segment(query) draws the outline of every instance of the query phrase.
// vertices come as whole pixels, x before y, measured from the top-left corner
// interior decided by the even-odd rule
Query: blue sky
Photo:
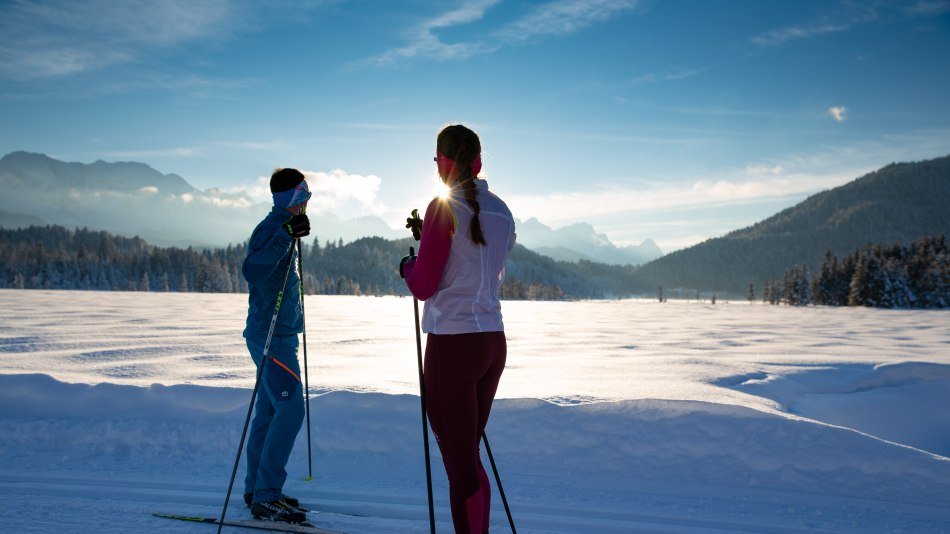
[[[266,200],[262,179],[278,166],[297,166],[321,183],[316,206],[345,218],[377,214],[395,226],[414,207],[422,208],[436,190],[433,157],[435,133],[446,123],[465,122],[482,136],[486,178],[522,220],[533,216],[553,227],[588,221],[618,244],[634,244],[651,237],[667,252],[759,221],[821,190],[832,188],[891,162],[920,160],[950,154],[950,0],[852,1],[561,0],[532,2],[489,0],[463,2],[395,1],[232,2],[227,0],[105,1],[83,2],[2,2],[0,11],[0,154],[24,149],[71,161],[141,161],[165,173],[177,173],[197,187]]]

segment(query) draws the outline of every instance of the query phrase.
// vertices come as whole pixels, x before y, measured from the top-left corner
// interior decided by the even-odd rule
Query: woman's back
[[[504,331],[498,294],[505,277],[505,262],[515,242],[515,227],[512,215],[507,205],[489,190],[487,181],[478,178],[475,182],[477,200],[480,207],[479,219],[485,244],[475,243],[471,238],[471,228],[474,212],[460,188],[454,188],[446,199],[433,202],[444,202],[452,217],[454,228],[449,254],[436,294],[426,301],[423,316],[423,331],[440,334]]]

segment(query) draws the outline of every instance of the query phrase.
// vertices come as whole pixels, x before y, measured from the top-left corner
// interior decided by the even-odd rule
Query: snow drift
[[[640,400],[561,406],[530,398],[497,400],[488,432],[509,500],[522,531],[617,531],[650,525],[677,529],[706,528],[738,530],[901,528],[928,530],[944,528],[950,518],[950,460],[845,428],[728,405],[692,401]],[[250,393],[245,389],[190,386],[137,386],[66,384],[44,375],[0,375],[0,403],[6,408],[0,420],[0,490],[9,514],[4,528],[52,530],[73,514],[85,515],[91,532],[120,532],[135,524],[155,529],[202,529],[192,525],[169,525],[147,514],[156,510],[213,515],[220,510]],[[417,531],[425,529],[425,486],[417,396],[337,391],[311,398],[315,480],[307,482],[306,434],[301,433],[290,464],[288,492],[326,512],[316,517],[323,525],[347,531]],[[441,528],[449,529],[446,482],[440,469],[433,469]],[[495,501],[494,524],[504,527],[504,513]],[[232,515],[248,515],[238,499],[232,505]],[[59,503],[34,512],[37,499]],[[435,448],[433,464],[441,461]]]

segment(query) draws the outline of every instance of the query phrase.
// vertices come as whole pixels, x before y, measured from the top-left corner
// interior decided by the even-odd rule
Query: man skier
[[[301,524],[306,519],[297,499],[284,495],[282,490],[287,476],[285,468],[305,414],[299,362],[297,357],[298,335],[302,330],[298,273],[292,268],[283,289],[284,276],[293,257],[294,241],[310,234],[310,222],[304,211],[311,194],[302,173],[293,168],[281,168],[272,173],[270,184],[274,202],[272,210],[257,226],[251,235],[241,273],[249,285],[249,307],[246,327],[243,333],[249,352],[259,370],[263,366],[259,391],[247,443],[247,469],[244,498],[255,518]],[[266,359],[264,349],[278,297],[288,305],[280,306]]]

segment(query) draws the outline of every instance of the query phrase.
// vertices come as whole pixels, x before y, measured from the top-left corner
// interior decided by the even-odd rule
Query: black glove
[[[411,211],[412,216],[406,219],[407,223],[405,228],[411,229],[414,239],[418,242],[421,238],[421,233],[423,225],[423,219],[419,218],[418,214],[418,210],[415,209]]]
[[[310,225],[309,218],[304,214],[298,214],[293,216],[284,224],[284,228],[292,238],[300,238],[309,235],[310,231]]]
[[[410,254],[402,258],[399,265],[399,273],[401,278],[405,278],[404,265],[410,260],[415,258],[414,250],[413,247],[410,247]]]

